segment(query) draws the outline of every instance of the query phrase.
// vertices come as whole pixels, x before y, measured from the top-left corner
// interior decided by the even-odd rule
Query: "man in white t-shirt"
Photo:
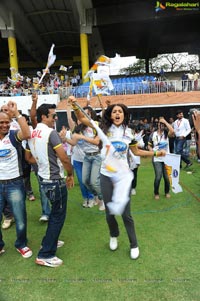
[[[192,164],[192,163],[189,159],[189,157],[183,152],[185,141],[186,143],[186,137],[190,134],[191,130],[191,127],[188,119],[184,118],[183,112],[182,110],[178,110],[176,114],[177,118],[173,124],[174,131],[175,135],[174,148],[175,153],[181,155],[181,160],[185,162],[186,163],[186,167],[190,167]]]
[[[19,124],[21,130],[10,130],[10,116],[4,112],[0,112],[0,223],[2,218],[2,213],[6,200],[12,209],[13,214],[15,219],[17,240],[16,238],[15,244],[16,250],[21,254],[23,258],[28,258],[32,256],[32,251],[27,245],[27,231],[26,227],[27,221],[25,199],[26,201],[26,196],[23,178],[22,162],[21,157],[21,144],[24,139],[30,138],[30,131],[27,123],[24,117],[18,112],[16,103],[12,101],[8,101],[8,108],[9,110],[17,120]],[[0,231],[0,254],[5,253],[4,246],[4,242],[2,237],[1,228]]]
[[[70,161],[66,154],[59,136],[56,130],[54,130],[55,124],[55,120],[57,119],[57,115],[55,111],[56,106],[52,104],[43,104],[37,108],[37,127],[31,131],[31,139],[28,140],[29,151],[27,146],[26,159],[31,163],[37,163],[38,169],[38,175],[41,187],[46,194],[51,204],[51,210],[45,235],[42,241],[40,250],[36,259],[36,264],[51,267],[59,267],[63,262],[62,260],[55,256],[58,245],[58,239],[66,218],[67,202],[67,198],[68,194],[67,187],[70,188],[74,186],[73,171]],[[67,172],[67,178],[64,177],[64,168]]]

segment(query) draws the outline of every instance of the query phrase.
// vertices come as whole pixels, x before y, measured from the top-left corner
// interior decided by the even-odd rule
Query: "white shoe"
[[[139,256],[139,248],[137,247],[135,248],[131,248],[130,253],[130,254],[131,259],[135,259],[134,260],[138,258]]]
[[[0,255],[4,254],[5,252],[6,251],[2,248],[0,251]]]
[[[64,245],[64,241],[58,240],[57,244],[57,248],[59,248],[63,246]]]
[[[104,211],[105,210],[105,206],[103,200],[101,200],[99,204],[99,209],[100,211]]]
[[[39,220],[41,222],[42,221],[43,222],[47,222],[49,219],[50,218],[46,215],[42,215]]]
[[[35,263],[39,265],[51,267],[57,267],[63,264],[63,261],[57,257],[55,256],[52,258],[48,258],[50,259],[44,258],[36,258]]]
[[[85,199],[82,205],[85,209],[86,208],[88,207],[88,203],[87,199]]]
[[[100,201],[99,200],[97,196],[95,196],[94,201],[94,206],[98,205]]]
[[[11,227],[13,222],[14,222],[14,219],[12,218],[10,219],[5,219],[3,223],[2,224],[2,229],[7,229]]]
[[[89,200],[88,203],[88,208],[90,208],[94,207],[94,200],[92,199],[93,200]]]
[[[136,195],[136,190],[134,189],[131,190],[131,195]]]
[[[110,250],[114,251],[115,250],[118,248],[118,244],[117,237],[110,237],[110,243],[109,244]]]

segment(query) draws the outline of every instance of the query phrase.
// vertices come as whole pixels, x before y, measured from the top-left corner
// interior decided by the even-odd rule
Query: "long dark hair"
[[[106,135],[108,131],[108,130],[111,126],[113,123],[112,118],[111,120],[111,115],[114,107],[118,106],[121,107],[124,113],[124,119],[122,124],[125,130],[126,125],[127,127],[129,123],[130,115],[127,106],[123,105],[125,104],[113,104],[107,107],[107,108],[103,114],[101,122],[101,128]]]
[[[91,109],[93,108],[89,106],[87,106],[83,107],[84,110],[88,110],[88,112],[92,119],[95,121],[97,120],[97,116],[95,110]],[[76,126],[73,131],[73,133],[82,133],[87,127],[87,125],[85,125],[81,123],[81,124],[76,125]]]

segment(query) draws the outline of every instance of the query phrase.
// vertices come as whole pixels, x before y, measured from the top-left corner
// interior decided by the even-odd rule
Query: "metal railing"
[[[199,90],[200,80],[195,81],[191,81],[185,80],[186,81],[178,80],[166,80],[162,81],[135,81],[127,83],[128,82],[121,82],[113,83],[114,89],[109,91],[109,95],[119,95],[140,94],[160,93],[171,92],[178,92],[195,91]],[[69,95],[73,95],[77,98],[82,98],[87,96],[89,89],[89,85],[81,85],[79,86],[66,88],[61,86],[57,89],[47,89],[39,90],[41,89],[36,90],[32,88],[27,89],[23,90],[21,89],[13,91],[12,89],[0,89],[0,96],[24,96],[31,95],[34,91],[41,95],[58,94],[62,92],[62,96],[66,97]]]

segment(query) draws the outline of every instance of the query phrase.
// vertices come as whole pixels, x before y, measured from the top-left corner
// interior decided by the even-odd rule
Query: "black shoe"
[[[185,168],[187,168],[193,165],[193,163],[191,162],[187,164]]]

